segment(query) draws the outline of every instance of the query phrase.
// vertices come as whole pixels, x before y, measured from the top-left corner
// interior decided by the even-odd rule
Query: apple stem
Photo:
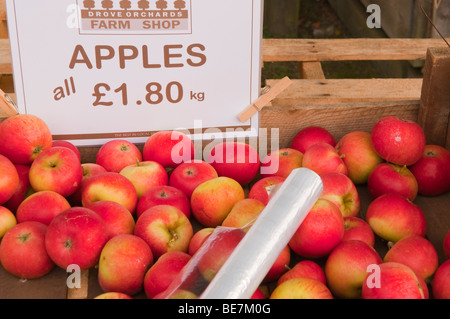
[[[37,154],[41,152],[42,150],[42,146],[36,146],[33,151],[34,154]]]
[[[178,235],[175,231],[169,230],[169,234],[170,233],[172,237],[169,242],[169,243],[173,243],[177,241],[179,237]]]
[[[69,240],[68,240],[64,242],[64,246],[67,248],[71,248],[72,246],[72,242]]]
[[[138,158],[136,158],[136,165],[139,166],[140,166],[140,162]]]
[[[388,249],[391,249],[395,243],[396,242],[390,241],[388,241],[387,245]]]
[[[20,235],[19,234],[19,239],[21,242],[25,242],[29,239],[30,235],[30,233],[24,233]]]

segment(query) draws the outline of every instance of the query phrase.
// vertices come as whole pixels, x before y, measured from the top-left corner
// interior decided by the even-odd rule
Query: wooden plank
[[[355,39],[264,39],[262,53],[264,62],[271,62],[306,61],[312,62],[323,61],[368,60],[372,61],[379,60],[425,60],[427,49],[431,47],[442,47],[446,45],[442,39],[371,39],[361,38]]]
[[[39,278],[24,280],[14,276],[7,272],[0,264],[0,299],[65,299],[67,290],[66,283],[67,274],[65,270],[56,266],[54,269],[44,276]]]
[[[12,60],[9,39],[0,39],[0,73],[1,75],[6,74],[12,74]]]
[[[300,65],[300,75],[302,79],[325,79],[325,76],[320,62],[301,62]]]
[[[0,0],[0,21],[5,21],[7,20],[6,5],[5,0]]]
[[[417,100],[413,101],[399,101],[383,102],[349,103],[322,105],[300,105],[296,104],[280,106],[278,105],[268,106],[263,109],[260,114],[260,128],[267,128],[269,141],[279,138],[279,148],[288,147],[294,136],[302,129],[308,126],[315,125],[326,127],[336,139],[340,139],[344,135],[349,132],[359,130],[370,132],[373,126],[377,121],[383,117],[391,115],[399,116],[406,119],[417,120],[420,101]],[[278,132],[273,132],[270,128],[278,128]]]
[[[0,38],[2,39],[4,39],[8,38],[9,34],[8,33],[8,29],[6,21],[0,21]]]
[[[450,86],[450,48],[431,48],[428,50],[424,73],[423,87],[421,94],[421,105],[420,105],[418,122],[424,130],[427,137],[427,144],[435,144],[448,147],[449,145],[448,137],[450,125],[450,96],[448,90]]]
[[[443,247],[443,243],[445,236],[450,229],[450,214],[447,213],[450,206],[450,192],[433,197],[418,196],[413,202],[421,208],[425,215],[427,226],[426,238],[433,244],[437,252],[440,264],[444,262],[447,258],[444,256]]]
[[[328,79],[322,80],[294,79],[291,86],[279,95],[272,103],[278,106],[301,105],[311,105],[341,103],[364,102],[401,101],[410,100],[420,100],[422,83],[422,79]],[[278,80],[267,80],[268,85],[275,85]]]

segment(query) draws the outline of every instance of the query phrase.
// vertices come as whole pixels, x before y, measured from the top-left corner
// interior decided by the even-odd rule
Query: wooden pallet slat
[[[0,74],[11,74],[13,73],[12,66],[12,60],[10,47],[10,43],[9,39],[0,39]]]
[[[286,106],[274,105],[265,107],[261,112],[260,123],[261,128],[266,129],[269,135],[269,140],[273,138],[279,138],[279,147],[284,148],[289,146],[296,133],[297,133],[303,128],[313,125],[326,127],[337,140],[350,131],[363,131],[370,132],[375,123],[383,117],[393,115],[412,120],[417,120],[420,101],[414,100],[412,101],[365,102],[312,105],[294,105]],[[278,136],[270,136],[271,128],[278,128]]]
[[[291,86],[277,97],[271,104],[279,106],[300,105],[310,105],[340,103],[365,102],[401,101],[410,100],[420,100],[422,83],[422,79],[324,79],[320,80],[308,79],[302,79],[298,80],[293,80]],[[276,84],[279,80],[268,80],[267,85],[272,86]]]
[[[431,47],[441,47],[446,45],[441,39],[371,39],[264,39],[262,53],[264,62],[278,62],[301,61],[313,62],[322,61],[336,61],[387,60],[407,60],[412,61],[425,59],[427,49]]]

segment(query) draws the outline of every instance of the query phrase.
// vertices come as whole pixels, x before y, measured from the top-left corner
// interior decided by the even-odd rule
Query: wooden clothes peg
[[[11,98],[10,96],[5,93],[0,89],[0,118],[6,118],[19,114],[16,106],[14,102]]]
[[[243,111],[238,116],[239,120],[244,123],[248,121],[251,117],[261,110],[270,102],[275,98],[282,92],[292,84],[292,82],[287,76],[278,82],[275,86],[270,88],[270,89],[267,93],[263,94],[255,101]]]

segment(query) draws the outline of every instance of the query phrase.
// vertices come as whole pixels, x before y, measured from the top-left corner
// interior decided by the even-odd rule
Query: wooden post
[[[443,146],[450,150],[450,94],[449,90],[450,86],[450,48],[446,47],[440,48],[431,48],[427,50],[427,55],[425,64],[423,85],[422,86],[421,101],[419,109],[418,122],[424,130],[426,135],[428,144],[434,144]]]
[[[321,62],[300,62],[300,77],[303,79],[325,79],[325,76],[322,67]]]

